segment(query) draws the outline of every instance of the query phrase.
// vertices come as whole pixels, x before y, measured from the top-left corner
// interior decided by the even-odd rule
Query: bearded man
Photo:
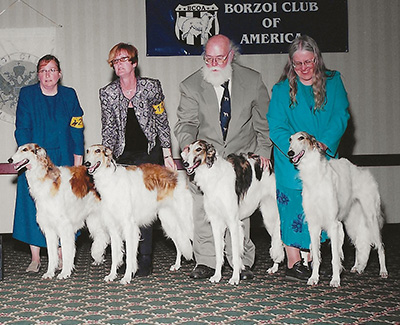
[[[219,34],[210,38],[206,44],[203,55],[204,63],[203,67],[185,79],[180,85],[181,97],[179,106],[177,110],[177,122],[173,130],[182,150],[195,140],[202,139],[212,144],[224,159],[230,153],[243,153],[252,152],[260,156],[264,167],[269,168],[270,164],[269,160],[271,145],[269,138],[269,129],[266,117],[270,98],[267,89],[262,80],[260,73],[236,63],[238,52],[232,41],[226,36]],[[196,261],[196,266],[190,274],[190,278],[199,279],[211,277],[215,270],[215,249],[211,226],[205,215],[203,204],[203,197],[201,191],[192,183],[191,188],[194,199],[194,254]],[[253,279],[254,275],[251,269],[254,263],[255,255],[255,247],[250,238],[250,218],[243,220],[245,234],[243,264],[246,268],[240,273],[241,280]],[[228,100],[230,108],[227,113],[223,112],[227,119],[223,126],[220,120],[221,104],[224,100]],[[232,265],[231,241],[228,232],[225,239],[227,261]],[[225,93],[226,81],[229,94]]]

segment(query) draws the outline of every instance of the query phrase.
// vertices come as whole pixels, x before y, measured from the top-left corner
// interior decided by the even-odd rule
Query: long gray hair
[[[306,35],[301,35],[295,39],[289,48],[289,57],[279,81],[282,81],[288,79],[290,88],[290,106],[291,108],[297,105],[296,97],[297,91],[297,75],[294,69],[293,62],[293,56],[296,51],[301,50],[312,52],[314,54],[315,62],[312,86],[315,105],[314,110],[322,109],[326,102],[326,82],[327,76],[331,76],[335,73],[327,69],[324,63],[321,53],[317,44],[314,39]]]

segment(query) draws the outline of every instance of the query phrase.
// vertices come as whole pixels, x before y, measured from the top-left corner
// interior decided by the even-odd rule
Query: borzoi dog
[[[62,271],[56,278],[61,279],[68,278],[72,272],[75,254],[75,233],[84,226],[85,219],[89,215],[96,212],[99,204],[100,198],[96,191],[92,180],[84,166],[74,167],[58,167],[53,164],[44,149],[36,144],[29,143],[19,147],[16,153],[10,158],[9,162],[14,162],[14,167],[18,171],[25,167],[27,168],[25,172],[30,192],[35,202],[37,211],[37,221],[46,238],[48,253],[48,269],[42,278],[50,278],[54,277],[58,262],[58,247],[61,242],[62,256]]]
[[[274,175],[265,170],[261,170],[259,162],[256,156],[248,155],[231,155],[226,159],[221,158],[212,145],[202,140],[197,140],[188,146],[181,154],[188,175],[194,175],[194,181],[204,193],[204,209],[211,224],[214,238],[216,254],[216,266],[215,273],[209,280],[213,282],[219,282],[222,276],[221,271],[223,265],[224,233],[228,227],[232,242],[232,254],[233,274],[229,281],[230,284],[239,284],[240,272],[244,267],[242,262],[244,233],[241,220],[248,218],[259,206],[262,213],[264,223],[271,237],[271,243],[270,254],[275,264],[267,272],[272,273],[277,271],[278,265],[284,258],[284,253],[280,235],[280,222],[276,200],[276,187]]]
[[[343,221],[347,232],[356,250],[355,263],[351,271],[360,273],[364,271],[369,257],[371,246],[377,248],[380,266],[380,276],[385,279],[388,275],[385,263],[385,255],[380,233],[383,223],[383,218],[381,212],[381,202],[377,183],[369,171],[354,165],[344,158],[327,160],[316,139],[312,136],[304,132],[298,132],[290,137],[290,147],[288,153],[291,161],[299,170],[299,174],[303,184],[303,206],[306,220],[308,224],[311,240],[311,249],[313,261],[313,268],[311,276],[308,281],[308,285],[316,285],[319,280],[320,254],[320,239],[321,229],[326,230],[331,240],[332,260],[332,278],[329,284],[334,287],[340,286],[341,261],[343,257],[342,247],[344,240]]]
[[[94,179],[97,189],[101,196],[101,222],[106,228],[107,233],[111,240],[112,264],[110,274],[106,276],[105,281],[112,281],[116,278],[118,266],[122,263],[123,253],[122,247],[125,240],[126,252],[126,271],[121,281],[122,285],[129,283],[137,270],[137,254],[140,235],[139,227],[150,225],[158,216],[164,231],[168,237],[172,239],[176,247],[177,253],[176,261],[170,270],[176,270],[180,268],[182,254],[187,260],[192,258],[193,221],[192,216],[192,198],[185,177],[162,166],[151,164],[145,164],[138,166],[127,166],[117,165],[114,160],[110,149],[101,145],[94,145],[87,149],[85,160],[85,165]],[[95,252],[91,251],[97,257],[104,252]],[[97,249],[103,249],[100,244]],[[96,235],[93,236],[96,242]]]

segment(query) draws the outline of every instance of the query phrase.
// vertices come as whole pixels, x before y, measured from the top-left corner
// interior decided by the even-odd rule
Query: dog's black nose
[[[187,162],[183,162],[183,166],[186,168],[189,167],[189,163]]]
[[[84,162],[84,164],[85,167],[90,167],[91,165],[92,164],[88,161]]]
[[[13,159],[11,158],[9,158],[8,161],[9,163],[13,163]]]
[[[288,152],[288,156],[291,157],[293,157],[295,153],[294,152],[293,150],[289,150]]]

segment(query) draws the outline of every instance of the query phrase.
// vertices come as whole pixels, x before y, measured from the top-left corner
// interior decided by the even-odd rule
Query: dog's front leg
[[[216,258],[216,263],[215,272],[213,276],[208,281],[215,283],[220,281],[222,276],[223,257],[224,245],[224,239],[225,227],[220,220],[218,220],[219,216],[215,216],[210,218],[213,235],[214,239]]]
[[[87,218],[86,223],[88,229],[91,237],[93,241],[91,248],[91,255],[94,261],[93,261],[92,265],[100,265],[105,261],[104,256],[105,251],[107,247],[110,242],[110,237],[106,230],[106,229],[99,217],[93,213]]]
[[[232,276],[229,281],[229,284],[234,285],[239,284],[240,280],[240,272],[242,269],[243,265],[242,261],[243,247],[244,235],[242,225],[239,219],[239,217],[235,217],[235,218],[228,227],[230,232],[231,237],[232,253],[232,257],[233,271]]]
[[[321,228],[318,226],[308,223],[311,242],[312,264],[312,272],[311,276],[308,280],[307,284],[310,285],[314,285],[318,284],[319,280],[320,257],[320,242]]]
[[[123,242],[120,235],[119,236],[118,231],[117,229],[113,229],[110,233],[111,243],[111,250],[112,260],[111,269],[109,275],[106,276],[104,280],[107,282],[115,280],[117,276],[117,269],[122,262],[123,256]]]
[[[330,286],[335,287],[340,287],[340,275],[342,266],[341,261],[343,258],[343,252],[342,248],[344,240],[344,235],[343,226],[340,221],[336,221],[334,225],[328,230],[328,234],[331,239],[332,262],[332,278],[330,282]]]
[[[124,228],[124,232],[126,240],[126,270],[124,276],[119,283],[126,284],[130,283],[132,278],[132,274],[135,274],[138,268],[137,261],[137,255],[140,236],[140,231],[138,226],[135,223],[133,226],[129,226]]]
[[[75,235],[71,226],[70,229],[65,229],[61,230],[66,233],[60,238],[62,253],[62,269],[61,273],[57,277],[57,279],[65,279],[70,277],[72,270],[74,266],[74,260],[76,247],[75,246]]]
[[[53,229],[48,229],[44,228],[42,229],[45,235],[47,247],[48,255],[48,267],[47,272],[41,277],[44,279],[50,279],[54,277],[56,268],[58,263],[58,237]]]

